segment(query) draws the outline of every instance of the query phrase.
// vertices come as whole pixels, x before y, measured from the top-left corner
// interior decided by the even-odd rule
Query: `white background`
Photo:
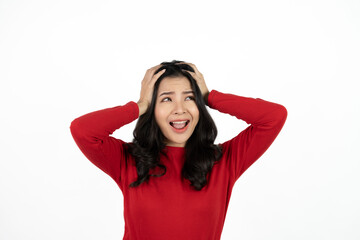
[[[288,118],[280,134],[265,154],[241,176],[234,187],[221,240],[249,239],[299,240],[308,239],[360,239],[360,176],[359,134],[360,106],[359,87],[355,87],[360,78],[360,2],[356,0],[242,1],[197,1],[193,0],[171,1],[88,1],[82,0],[46,1],[0,0],[0,43],[1,115],[0,206],[0,240],[27,239],[88,239],[122,239],[124,229],[122,193],[113,180],[87,160],[77,147],[70,133],[69,127],[72,120],[88,112],[138,101],[141,81],[147,69],[164,61],[181,60],[194,63],[203,74],[209,89],[249,97],[260,98],[281,104],[288,109]],[[210,109],[219,131],[217,142],[223,142],[233,137],[247,126],[245,122]],[[136,121],[114,132],[114,136],[130,142]]]

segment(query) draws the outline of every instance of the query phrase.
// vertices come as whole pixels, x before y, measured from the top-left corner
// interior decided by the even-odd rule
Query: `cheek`
[[[195,121],[196,119],[196,122],[199,118],[199,111],[196,105],[191,108],[191,113]]]
[[[164,124],[164,120],[165,122],[167,118],[166,109],[162,107],[156,106],[155,107],[154,113],[156,121],[159,124],[157,125]]]

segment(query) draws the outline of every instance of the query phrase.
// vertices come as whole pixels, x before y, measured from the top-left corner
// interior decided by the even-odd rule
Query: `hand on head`
[[[156,71],[164,65],[160,64],[147,70],[145,75],[141,83],[141,90],[140,97],[137,103],[139,107],[139,116],[146,112],[147,108],[150,106],[152,98],[155,83],[158,79],[167,69],[164,69],[155,74]],[[198,85],[206,104],[208,103],[207,100],[209,92],[207,87],[203,76],[194,64],[186,62],[179,62],[178,64],[185,64],[191,66],[194,70],[194,72],[185,69],[181,69],[191,75],[194,78]]]
[[[145,75],[141,83],[141,89],[139,101],[137,103],[139,107],[139,116],[146,112],[147,109],[150,105],[152,98],[152,97],[154,86],[157,80],[165,71],[165,69],[164,69],[156,74],[154,74],[162,65],[160,64],[158,65],[153,67],[147,70]]]
[[[190,66],[194,69],[195,72],[194,72],[187,70],[184,69],[183,71],[185,71],[189,73],[196,81],[201,91],[203,97],[207,105],[207,99],[209,92],[209,91],[206,85],[203,75],[202,75],[194,64],[186,62],[182,62],[177,64],[186,64]]]

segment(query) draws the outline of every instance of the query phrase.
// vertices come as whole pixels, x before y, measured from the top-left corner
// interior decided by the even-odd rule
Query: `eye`
[[[160,102],[167,102],[169,100],[170,101],[172,100],[168,97],[165,98],[161,100],[163,101]]]
[[[194,100],[196,99],[192,96],[188,96],[188,97],[185,98],[187,99]]]

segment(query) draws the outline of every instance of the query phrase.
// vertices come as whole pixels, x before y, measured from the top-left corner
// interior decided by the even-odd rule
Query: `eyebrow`
[[[176,92],[163,92],[158,96],[160,97],[164,95],[171,95],[175,93]],[[186,94],[190,94],[190,93],[194,94],[194,91],[184,91],[181,93]]]

